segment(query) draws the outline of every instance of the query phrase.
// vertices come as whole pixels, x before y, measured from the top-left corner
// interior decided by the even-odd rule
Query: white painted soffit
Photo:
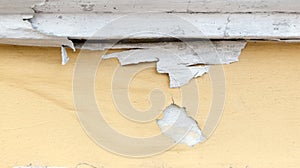
[[[158,12],[162,13],[167,12],[197,12],[210,13],[214,12],[223,13],[236,13],[259,12],[263,13],[268,12],[286,12],[290,13],[295,12],[300,12],[300,0],[153,0],[149,1],[143,0],[47,0],[44,4],[35,6],[35,10],[41,13],[79,13],[88,12],[101,13],[105,12],[116,13],[125,13],[148,12]]]
[[[154,0],[150,1],[140,0],[72,0],[12,0],[14,1],[6,0],[0,0],[0,13],[12,13],[17,14],[31,13],[33,7],[36,12],[41,13],[104,13],[108,12],[113,13],[125,13],[148,12],[158,12],[162,13],[167,12],[190,12],[213,13],[213,12],[220,13],[267,13],[276,12],[295,13],[299,13],[300,9],[300,4],[299,0],[209,0]]]
[[[185,13],[177,14],[147,14],[132,15],[116,14],[49,14],[21,15],[0,15],[0,43],[23,45],[44,46],[62,46],[60,45],[72,46],[72,42],[67,38],[76,39],[95,39],[99,40],[122,39],[137,38],[144,39],[177,37],[175,38],[214,39],[244,39],[287,40],[297,42],[300,38],[300,14],[189,14]],[[150,33],[136,34],[132,34],[132,32],[140,32],[146,30]]]
[[[178,14],[158,13],[145,13],[143,14],[128,15],[126,14],[36,14],[31,23],[36,30],[46,35],[53,35],[61,37],[67,37],[75,39],[100,39],[104,40],[115,39],[121,39],[138,38],[142,39],[172,37],[180,38],[221,39],[264,39],[268,40],[279,39],[300,39],[300,14],[194,14],[182,13]],[[145,32],[146,29],[148,33],[138,33]]]
[[[133,38],[157,38],[173,36],[177,38],[191,38],[200,39],[204,38],[217,39],[248,39],[285,40],[296,42],[300,39],[300,21],[299,17],[300,5],[300,0],[216,0],[212,1],[202,0],[192,1],[174,0],[157,0],[153,1],[135,0],[113,1],[99,0],[67,0],[63,1],[55,0],[29,0],[25,1],[17,0],[13,2],[6,0],[0,1],[0,43],[23,45],[54,46],[64,45],[71,46],[71,42],[67,38],[80,39],[95,39],[99,40]],[[146,29],[150,32],[162,32],[166,34],[162,35],[153,33],[132,35],[132,32],[137,32]],[[198,31],[189,30],[191,25]],[[105,32],[98,34],[94,33]]]
[[[45,0],[12,0],[14,1],[8,0],[1,0],[0,3],[0,14],[30,14],[34,13],[33,7],[34,8],[37,6],[43,6],[45,2]]]

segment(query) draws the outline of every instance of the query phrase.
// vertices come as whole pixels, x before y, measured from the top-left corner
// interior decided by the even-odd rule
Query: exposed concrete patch
[[[209,68],[210,67],[206,65],[223,64],[227,64],[238,61],[239,56],[246,43],[245,41],[200,41],[196,42],[187,42],[161,43],[161,45],[153,44],[146,46],[149,48],[136,49],[105,55],[104,54],[103,59],[115,58],[119,59],[121,65],[129,65],[148,62],[157,62],[157,71],[160,73],[165,73],[169,74],[170,83],[170,87],[173,88],[180,87],[186,84],[193,78],[199,77],[208,72]],[[140,45],[145,48],[145,45]]]
[[[188,145],[189,146],[193,146],[197,144],[205,141],[206,139],[202,133],[195,120],[187,115],[185,108],[180,107],[174,104],[170,104],[164,111],[164,115],[163,118],[157,121],[157,123],[163,133],[164,134],[168,137],[172,138],[176,143],[183,143]]]

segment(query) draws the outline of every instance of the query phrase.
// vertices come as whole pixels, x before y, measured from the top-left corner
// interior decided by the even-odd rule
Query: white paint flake
[[[67,63],[69,60],[69,58],[66,51],[65,47],[62,46],[61,49],[62,63],[62,65],[68,64]]]
[[[208,64],[209,65],[222,64],[227,64],[232,63],[237,61],[242,49],[245,47],[245,41],[220,41],[216,42],[206,41],[200,41],[196,42],[188,42],[166,43],[151,45],[145,45],[149,48],[135,49],[129,50],[121,52],[109,54],[102,57],[104,59],[114,58],[118,58],[121,65],[129,65],[148,62],[157,62],[157,71],[160,73],[166,73],[169,75],[170,83],[170,87],[173,88],[180,87],[186,84],[193,78],[199,77],[208,72],[209,68]]]
[[[164,115],[163,118],[157,121],[157,123],[164,135],[168,137],[173,139],[175,143],[183,143],[188,145],[189,146],[193,146],[197,144],[205,141],[206,139],[202,133],[195,120],[187,115],[185,108],[180,107],[174,104],[170,104],[164,111]]]

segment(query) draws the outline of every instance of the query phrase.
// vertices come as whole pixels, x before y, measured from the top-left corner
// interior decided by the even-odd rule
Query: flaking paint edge
[[[157,120],[157,124],[164,135],[170,138],[176,143],[180,143],[185,144],[191,147],[199,143],[206,141],[206,137],[203,134],[196,121],[191,117],[187,115],[186,109],[175,104],[170,104],[163,112],[164,114],[162,119]]]
[[[107,54],[102,57],[104,59],[116,58],[119,60],[120,64],[124,66],[150,62],[156,62],[156,69],[158,73],[168,73],[170,82],[170,87],[173,88],[181,87],[186,84],[191,80],[198,77],[203,75],[209,71],[209,66],[214,65],[231,64],[229,63],[237,62],[243,48],[245,47],[246,43],[245,41],[197,41],[186,43],[182,42],[172,43],[166,43],[163,45],[150,45],[146,48],[128,50],[111,54]]]

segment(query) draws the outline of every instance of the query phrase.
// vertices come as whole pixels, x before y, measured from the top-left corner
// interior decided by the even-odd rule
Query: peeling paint
[[[69,60],[69,58],[66,51],[65,47],[62,46],[61,49],[62,63],[62,65],[68,64],[67,63]]]
[[[163,43],[159,45],[150,44],[142,46],[147,48],[129,50],[121,52],[104,55],[102,58],[105,59],[114,58],[118,58],[121,65],[129,65],[148,62],[157,62],[157,71],[160,73],[165,73],[169,74],[170,83],[170,87],[173,88],[180,87],[186,84],[193,78],[199,77],[208,72],[209,68],[210,67],[206,65],[225,64],[229,64],[237,61],[242,49],[245,47],[246,41],[217,41],[213,42],[207,41],[199,41],[195,42],[187,42],[189,43],[179,42]]]
[[[164,111],[164,115],[163,118],[157,121],[157,123],[164,135],[168,137],[173,139],[175,143],[183,143],[189,146],[193,146],[199,143],[206,141],[206,139],[202,133],[196,121],[192,118],[187,115],[185,108],[180,107],[174,104],[170,104]]]
[[[65,37],[59,37],[51,35],[46,35],[34,29],[33,28],[30,22],[28,22],[28,18],[32,18],[32,15],[0,15],[0,43],[5,44],[21,45],[30,46],[38,46],[53,47],[68,46],[72,48],[74,48],[72,41]]]

